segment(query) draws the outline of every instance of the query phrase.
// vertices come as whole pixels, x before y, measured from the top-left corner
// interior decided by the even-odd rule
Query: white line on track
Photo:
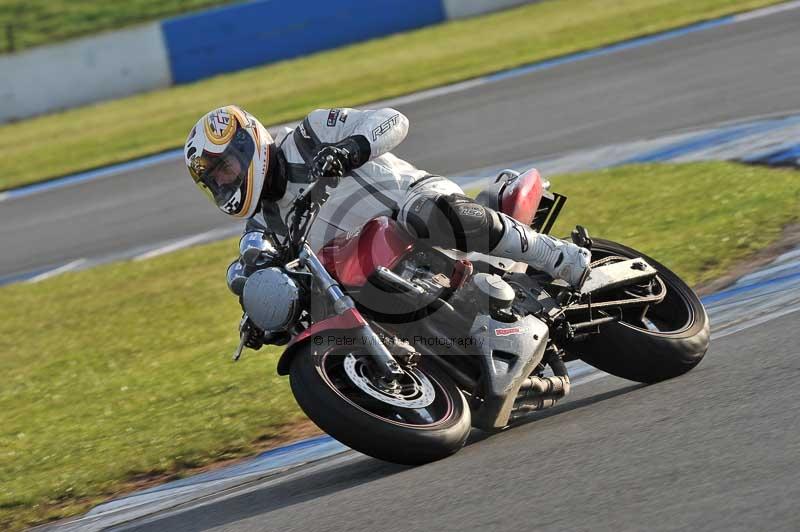
[[[716,333],[712,333],[711,338],[714,340],[722,338],[765,323],[796,312],[800,312],[800,305],[796,305],[791,307],[782,309],[760,316],[755,317],[743,323],[725,328]]]
[[[25,283],[36,283],[75,269],[85,263],[88,259],[81,258],[40,274],[26,280]]]
[[[732,18],[736,22],[741,22],[760,18],[795,9],[800,8],[800,1],[792,1],[785,3],[776,5],[736,15]]]
[[[793,313],[800,312],[800,304],[789,308],[782,309],[762,316],[755,317],[743,323],[725,328],[717,332],[713,332],[711,336],[712,340],[717,340],[729,335],[735,334],[747,329],[757,326]],[[577,378],[570,384],[574,387],[578,386],[611,376],[612,375],[587,365],[569,368],[571,373],[577,373]]]
[[[572,387],[578,386],[584,384],[610,376],[610,374],[593,368],[594,371],[585,376],[579,378],[570,383]]]
[[[173,252],[197,244],[235,235],[240,233],[240,229],[233,230],[227,227],[220,229],[216,229],[178,240],[156,248],[134,257],[133,260],[138,261],[145,260]]]

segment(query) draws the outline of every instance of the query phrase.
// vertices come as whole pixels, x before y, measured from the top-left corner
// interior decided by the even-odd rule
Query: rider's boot
[[[580,288],[589,272],[589,266],[591,258],[590,251],[577,245],[536,232],[531,228],[502,213],[498,213],[503,223],[504,229],[501,239],[489,254],[509,258],[515,261],[525,263],[538,270],[542,271],[555,278],[561,279],[569,283],[572,287]]]

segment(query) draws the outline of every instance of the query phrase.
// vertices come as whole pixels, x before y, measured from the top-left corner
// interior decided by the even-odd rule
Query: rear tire
[[[595,367],[618,377],[645,383],[652,383],[672,378],[683,374],[694,368],[703,358],[710,344],[710,326],[706,311],[698,297],[690,287],[674,273],[655,260],[631,248],[611,241],[596,239],[592,250],[594,258],[616,255],[628,258],[641,257],[656,269],[667,288],[667,296],[659,305],[654,305],[648,313],[654,315],[652,324],[658,324],[658,330],[648,330],[643,323],[635,324],[623,322],[615,322],[602,326],[600,334],[594,335],[585,341],[573,344],[567,348],[568,352]]]
[[[347,349],[325,353],[314,353],[312,345],[306,345],[292,360],[290,372],[290,384],[297,402],[312,421],[328,434],[351,448],[378,459],[401,464],[414,465],[435,461],[454,454],[465,444],[471,427],[471,414],[465,398],[450,378],[435,365],[423,357],[417,368],[435,387],[439,409],[419,415],[412,409],[395,408],[395,420],[369,411],[364,405],[374,404],[390,412],[393,409],[365,395],[353,401],[332,385],[333,379],[327,375],[327,357],[347,356]],[[434,419],[436,410],[442,413],[439,419]],[[420,423],[407,422],[419,418]],[[424,422],[429,414],[431,423]]]

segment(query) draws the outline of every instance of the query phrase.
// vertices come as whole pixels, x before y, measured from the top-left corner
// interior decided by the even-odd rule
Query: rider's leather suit
[[[330,190],[330,198],[322,208],[310,234],[309,242],[315,249],[340,232],[356,229],[372,218],[383,215],[392,216],[411,234],[433,245],[469,252],[473,251],[524,262],[575,285],[579,285],[588,268],[589,252],[572,244],[539,234],[508,216],[479,205],[465,195],[458,185],[444,177],[430,174],[389,153],[402,142],[408,133],[409,121],[402,113],[390,108],[377,110],[321,109],[312,112],[293,130],[287,129],[275,139],[277,167],[270,170],[270,193],[262,197],[262,209],[255,219],[279,234],[285,233],[289,210],[298,197],[313,180],[310,167],[316,153],[325,146],[346,143],[357,150],[360,165],[342,179],[338,187]]]

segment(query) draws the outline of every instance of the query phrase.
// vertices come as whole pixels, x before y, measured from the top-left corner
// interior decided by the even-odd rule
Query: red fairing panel
[[[405,255],[413,249],[414,241],[396,222],[387,217],[379,217],[366,223],[360,230],[336,237],[323,247],[319,254],[319,259],[330,274],[346,287],[360,287],[365,285],[369,276],[381,265],[392,270]]]
[[[287,349],[293,345],[324,331],[331,330],[343,330],[360,328],[366,325],[367,323],[356,309],[350,309],[339,315],[335,315],[319,322],[315,323],[295,337],[293,337],[287,346]]]
[[[535,216],[544,191],[542,179],[537,169],[530,169],[509,183],[502,192],[500,200],[500,211],[528,226],[532,223]]]

